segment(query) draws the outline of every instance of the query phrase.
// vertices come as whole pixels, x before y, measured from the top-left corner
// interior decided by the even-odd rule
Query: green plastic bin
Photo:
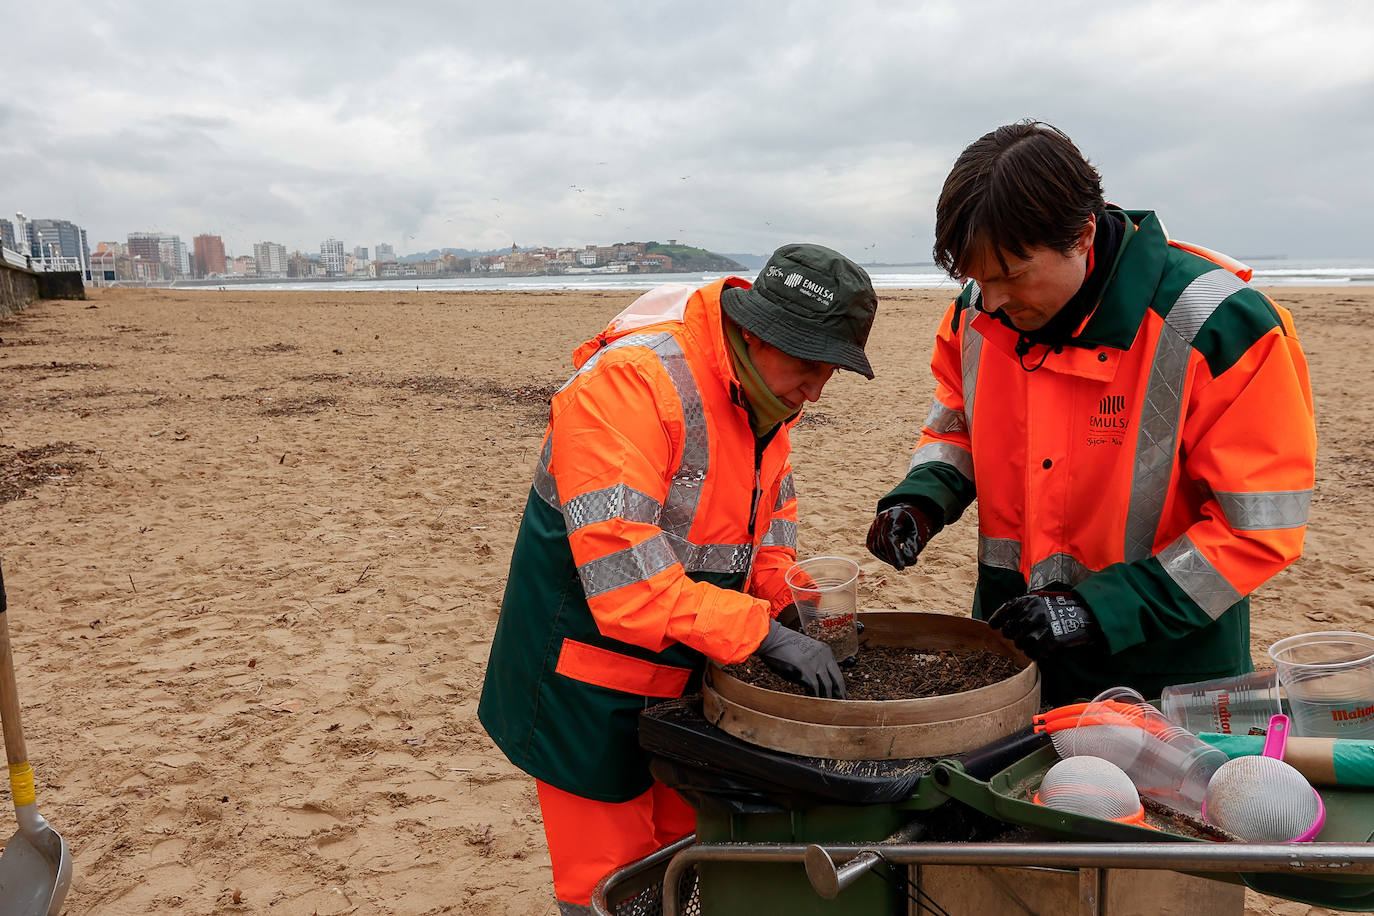
[[[950,802],[944,793],[926,791],[934,758],[885,761],[837,761],[786,754],[749,745],[709,724],[700,714],[699,698],[660,703],[641,714],[640,739],[650,756],[655,777],[680,792],[696,811],[696,841],[700,844],[821,844],[880,843],[916,820],[931,838],[970,840],[1004,825]],[[855,916],[904,916],[909,894],[904,866],[894,876],[883,866],[861,877],[835,901],[817,895],[801,862],[712,861],[696,864],[699,912],[713,916],[762,916],[778,912],[796,916],[851,914]],[[969,755],[964,762],[976,773],[992,772],[984,757]]]
[[[789,916],[894,916],[905,911],[906,894],[900,883],[886,880],[877,870],[862,877],[836,900],[825,900],[812,888],[802,863],[709,862],[698,863],[700,912],[714,916],[759,916],[770,913],[785,913]],[[801,811],[785,811],[736,814],[697,812],[697,838],[699,843],[861,843],[882,841],[910,821],[917,812],[903,803],[865,806],[823,806]]]

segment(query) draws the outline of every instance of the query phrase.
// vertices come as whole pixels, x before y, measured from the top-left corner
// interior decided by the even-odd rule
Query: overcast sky
[[[784,241],[819,241],[865,261],[927,261],[930,257],[934,202],[945,173],[965,144],[1002,123],[1033,116],[1063,128],[1103,174],[1108,199],[1130,209],[1156,209],[1172,235],[1241,256],[1374,257],[1374,14],[1365,0],[1270,2],[1033,2],[575,3],[169,3],[92,1],[25,5],[7,15],[0,97],[0,214],[72,219],[86,227],[92,244],[142,230],[222,235],[232,255],[268,239],[313,252],[330,235],[352,246],[390,242],[402,253],[445,247],[488,248],[676,239],[717,251],[765,254]]]

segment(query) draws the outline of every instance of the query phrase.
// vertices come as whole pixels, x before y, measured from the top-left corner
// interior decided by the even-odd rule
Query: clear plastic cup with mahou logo
[[[1161,693],[1160,708],[1167,718],[1193,733],[1248,734],[1251,728],[1266,728],[1272,716],[1282,712],[1280,687],[1276,668],[1267,668],[1237,676],[1165,687]]]
[[[1279,680],[1287,696],[1292,718],[1292,736],[1374,739],[1374,636],[1350,631],[1320,631],[1287,637],[1274,643],[1268,651],[1277,666]]]
[[[860,568],[856,562],[847,558],[826,556],[813,558],[794,564],[786,573],[786,580],[798,609],[803,633],[824,643],[830,647],[837,661],[846,662],[856,657],[858,652],[857,607],[857,583]]]

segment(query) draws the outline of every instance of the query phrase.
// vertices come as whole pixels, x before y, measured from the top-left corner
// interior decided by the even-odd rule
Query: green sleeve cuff
[[[1073,590],[1083,599],[1101,627],[1113,654],[1150,640],[1177,639],[1211,623],[1212,619],[1169,577],[1157,559],[1151,557],[1141,561],[1112,564],[1076,585]]]
[[[879,511],[895,504],[908,503],[916,505],[932,517],[939,529],[956,521],[973,501],[976,495],[975,485],[951,465],[938,462],[927,462],[911,470],[895,488],[880,499],[877,507]]]

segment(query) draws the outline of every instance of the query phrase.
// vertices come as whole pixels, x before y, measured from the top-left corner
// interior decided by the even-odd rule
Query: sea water
[[[1258,258],[1244,262],[1255,271],[1250,285],[1260,287],[1281,286],[1374,285],[1374,259],[1313,259]]]
[[[672,283],[699,287],[731,275],[723,272],[693,272],[689,273],[586,274],[537,276],[505,276],[497,275],[376,280],[346,278],[335,280],[251,280],[181,281],[173,285],[179,288],[200,289],[232,288],[261,290],[398,291],[408,290],[439,291],[482,290],[493,291],[586,290],[635,291]],[[1374,259],[1301,259],[1277,257],[1242,260],[1255,271],[1251,284],[1260,288],[1280,286],[1374,286]],[[952,293],[960,287],[931,262],[906,264],[864,265],[876,289],[938,289]],[[752,279],[758,270],[740,270],[737,275]]]

